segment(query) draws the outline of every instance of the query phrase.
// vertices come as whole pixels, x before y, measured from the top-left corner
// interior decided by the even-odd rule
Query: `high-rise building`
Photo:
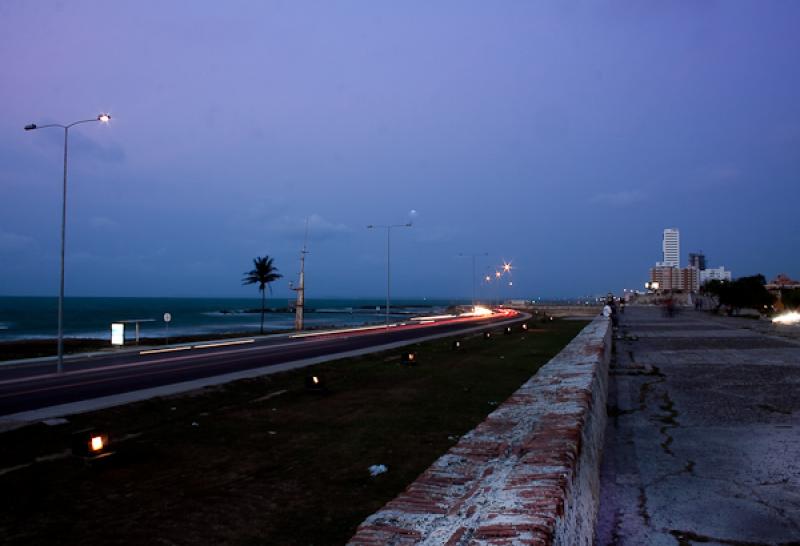
[[[664,228],[662,245],[663,255],[663,261],[660,265],[672,267],[680,267],[680,239],[679,230],[676,228]]]
[[[732,275],[731,271],[725,269],[723,265],[718,268],[714,268],[706,269],[700,273],[700,285],[711,280],[732,281]]]
[[[705,255],[701,252],[697,253],[689,253],[689,265],[694,267],[701,271],[706,270],[706,259]]]
[[[699,270],[693,266],[689,266],[685,268],[658,265],[650,270],[650,282],[657,282],[661,291],[683,291],[696,292],[699,287]]]

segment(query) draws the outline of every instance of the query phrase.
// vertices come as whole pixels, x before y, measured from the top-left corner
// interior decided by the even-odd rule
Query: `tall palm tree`
[[[254,268],[250,271],[245,273],[243,280],[243,285],[258,284],[258,288],[262,295],[261,322],[260,333],[264,334],[264,328],[265,300],[266,293],[265,288],[269,289],[271,295],[271,290],[270,283],[282,278],[277,269],[273,264],[273,259],[266,255],[263,257],[257,257],[253,260]]]

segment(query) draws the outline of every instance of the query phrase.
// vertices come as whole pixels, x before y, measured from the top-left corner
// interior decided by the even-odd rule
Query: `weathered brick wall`
[[[401,494],[363,522],[349,543],[353,545],[504,545],[521,544],[590,545],[597,511],[600,458],[606,419],[607,378],[611,339],[608,320],[599,316],[568,345],[483,422],[440,458]]]

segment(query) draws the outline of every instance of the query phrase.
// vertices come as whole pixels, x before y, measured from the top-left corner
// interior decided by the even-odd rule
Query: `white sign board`
[[[168,313],[164,313],[163,318],[164,322],[169,323],[171,320],[171,314],[167,312]]]
[[[111,345],[124,345],[124,340],[125,336],[124,332],[125,328],[125,323],[111,323]]]

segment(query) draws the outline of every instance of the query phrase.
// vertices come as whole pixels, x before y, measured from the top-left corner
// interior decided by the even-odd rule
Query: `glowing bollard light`
[[[529,328],[527,323],[523,323],[522,325],[522,329],[525,331],[529,330],[527,329]]]
[[[417,356],[415,352],[411,351],[409,351],[402,354],[402,362],[408,365],[412,365],[416,364],[417,360]]]
[[[504,334],[507,335],[508,335],[512,334],[512,327],[510,326],[506,326],[504,330]]]
[[[93,436],[90,440],[90,445],[89,447],[92,452],[99,452],[103,450],[106,444],[106,442],[102,436]]]
[[[74,456],[81,457],[88,461],[96,460],[110,456],[113,453],[109,451],[109,436],[105,433],[100,433],[90,429],[77,432],[73,435],[72,442],[72,452]]]
[[[314,392],[322,392],[326,390],[323,381],[321,377],[317,375],[306,376],[305,382],[306,390]]]
[[[461,341],[459,340],[457,340],[453,342],[452,347],[453,350],[457,350],[461,349]]]
[[[484,339],[488,339],[487,340],[491,338],[491,332],[487,332],[489,331],[485,332],[484,333]]]

